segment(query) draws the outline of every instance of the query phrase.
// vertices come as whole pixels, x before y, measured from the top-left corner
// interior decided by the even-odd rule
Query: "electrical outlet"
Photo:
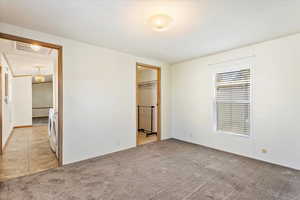
[[[267,149],[262,149],[261,152],[263,153],[267,153]]]

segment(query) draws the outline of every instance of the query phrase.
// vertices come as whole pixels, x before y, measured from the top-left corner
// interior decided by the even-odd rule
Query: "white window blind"
[[[251,79],[250,69],[243,69],[241,70],[218,73],[216,75],[216,92],[215,96],[216,106],[216,119],[217,131],[228,132],[243,135],[249,135],[250,131],[250,77]]]

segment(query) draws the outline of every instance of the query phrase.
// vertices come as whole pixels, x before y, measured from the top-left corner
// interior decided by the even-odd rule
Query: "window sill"
[[[250,135],[239,134],[231,132],[221,131],[216,131],[217,134],[229,135],[234,136],[245,138],[250,138]]]

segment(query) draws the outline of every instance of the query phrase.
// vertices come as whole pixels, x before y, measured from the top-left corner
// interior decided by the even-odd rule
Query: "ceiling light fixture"
[[[30,47],[35,51],[39,51],[41,47],[42,46],[31,44]]]
[[[38,83],[46,82],[45,81],[45,77],[41,75],[36,75],[35,77],[35,81]]]
[[[167,30],[170,26],[172,24],[173,20],[170,16],[162,14],[158,14],[158,15],[151,16],[148,20],[148,24],[150,24],[151,25],[153,30],[158,31],[163,31]]]
[[[41,67],[39,66],[35,67],[38,69],[38,74],[34,76],[34,80],[38,83],[45,82],[45,76],[41,74]]]

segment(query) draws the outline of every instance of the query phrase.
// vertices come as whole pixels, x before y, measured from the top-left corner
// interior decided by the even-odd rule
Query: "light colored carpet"
[[[0,200],[7,200],[129,200],[145,200],[149,199],[156,200],[260,200],[300,200],[300,172],[286,168],[242,157],[171,139],[164,141],[143,145],[138,147],[70,165],[36,174],[7,181],[0,185]]]

